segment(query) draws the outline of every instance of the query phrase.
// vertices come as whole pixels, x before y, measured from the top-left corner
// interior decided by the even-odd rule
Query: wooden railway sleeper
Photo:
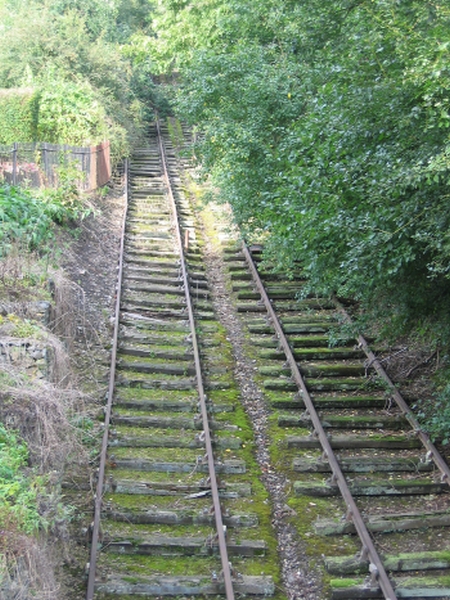
[[[368,548],[364,544],[361,554],[361,561],[367,563],[369,567],[369,575],[365,582],[364,586],[365,590],[370,588],[370,592],[376,595],[376,597],[381,597],[381,575],[379,567],[372,559],[371,553]],[[411,419],[411,413],[407,407],[397,400],[395,389],[386,400],[385,411],[391,412],[393,405],[397,405],[399,409],[394,412],[406,416],[413,428],[404,435],[404,437],[415,438],[419,441],[424,442],[425,435],[421,427]],[[434,461],[439,467],[440,459],[440,455],[429,445],[425,442],[425,446],[429,450],[423,455],[416,457],[416,469],[417,475],[421,470],[419,465],[428,465]],[[447,466],[441,464],[439,471],[436,471],[438,479],[443,487],[440,490],[435,487],[433,493],[438,493],[445,492],[445,485],[450,482],[450,476]],[[377,366],[377,359],[369,355],[369,356],[365,363],[365,376],[373,378],[373,374],[369,374],[369,369],[373,367],[376,375],[378,378],[380,375],[380,370]],[[413,591],[414,596],[404,595],[406,591],[401,588],[404,587],[408,587],[403,580],[399,580],[395,579],[394,582],[399,590],[399,597],[418,597],[417,593],[419,590],[415,593]],[[296,409],[300,407],[293,405],[300,400],[303,405],[304,403],[304,394],[297,392],[294,397],[294,402],[290,401],[289,409]],[[430,593],[424,594],[428,597],[445,597],[441,594],[446,592],[444,590],[430,590]],[[355,522],[355,518],[349,504],[346,505],[350,508],[349,509],[343,519],[353,523]],[[333,591],[333,598],[348,598],[345,596],[346,590],[342,590],[341,595],[336,595]],[[333,470],[332,478],[327,482],[332,485],[336,483],[336,474]],[[412,488],[411,486],[407,494],[412,494],[421,493]],[[354,447],[364,448],[363,439],[358,440],[360,444]],[[281,404],[282,408],[288,408],[288,402],[284,400]],[[363,342],[359,341],[359,347],[365,350],[367,350]],[[323,461],[329,456],[324,452],[321,459]],[[356,594],[348,597],[360,597],[356,595],[357,591],[355,587],[354,592],[349,592]],[[391,596],[387,596],[385,590],[383,590],[384,598],[391,598]],[[437,596],[431,596],[431,592],[439,592]],[[315,436],[309,436],[319,438],[320,436],[314,430]],[[411,480],[411,477],[406,477],[405,482]],[[279,353],[280,346],[285,347],[278,343],[277,345]],[[405,447],[412,448],[413,446],[405,444]],[[389,568],[393,571],[398,570],[390,566]],[[398,441],[396,446],[400,448],[400,442]],[[387,444],[379,447],[388,448]],[[313,447],[311,446],[302,446],[298,445],[298,447]],[[367,447],[375,448],[375,445],[371,445]],[[255,327],[255,333],[261,333],[261,331],[256,331]],[[274,356],[270,358],[282,358]],[[292,379],[297,380],[293,375]],[[268,389],[278,389],[274,387]],[[430,488],[434,486],[428,484]],[[396,447],[393,443],[392,448]],[[338,446],[344,448],[344,445]],[[381,358],[380,365],[383,361]],[[330,440],[330,436],[328,436],[328,440]],[[392,565],[392,561],[388,564]],[[407,589],[406,593],[410,593]],[[270,317],[271,321],[272,323],[272,317]],[[286,364],[282,366],[285,368]],[[389,494],[391,492],[385,492]],[[420,527],[420,522],[418,526]],[[283,405],[285,403],[285,407]]]
[[[317,432],[321,444],[324,450],[327,450],[330,466],[342,496],[348,508],[352,510],[354,523],[362,543],[368,547],[371,563],[376,567],[378,574],[378,583],[386,600],[396,600],[397,597],[392,584],[388,576],[352,495],[350,489],[333,452],[330,441],[324,429],[316,412],[310,395],[293,354],[271,302],[260,278],[254,261],[247,246],[243,243],[243,252],[249,268],[261,294],[266,309],[272,316],[277,335],[289,362],[296,385],[302,390],[304,402],[310,409],[314,428]]]
[[[178,314],[188,316],[191,327],[191,333],[185,341],[192,344],[196,367],[196,380],[201,402],[200,415],[195,417],[201,430],[199,437],[206,448],[206,453],[198,457],[194,469],[195,470],[208,463],[210,478],[208,493],[213,495],[213,504],[210,513],[215,516],[216,525],[222,563],[223,579],[225,586],[227,600],[234,600],[233,587],[231,583],[231,568],[227,557],[223,526],[221,518],[222,510],[218,497],[218,485],[214,466],[219,466],[219,462],[214,463],[212,456],[212,440],[210,435],[208,422],[210,418],[211,408],[203,392],[201,368],[193,318],[193,309],[188,293],[188,279],[187,270],[183,255],[183,246],[180,227],[177,225],[176,232],[178,239],[181,258],[178,264],[183,289],[186,295],[186,306]],[[91,560],[87,596],[87,600],[93,599],[96,571],[95,567],[97,552],[97,544],[99,537],[99,518],[102,506],[102,491],[99,486],[103,486],[105,464],[115,461],[113,454],[108,459],[106,454],[108,429],[111,418],[111,405],[115,381],[112,367],[105,420],[106,426],[103,441],[102,453],[103,457],[98,478],[98,489],[95,498],[95,507],[96,517],[93,528]],[[162,170],[167,192],[175,212],[175,199],[170,182],[165,151],[160,136],[159,138],[160,155],[162,162]],[[117,334],[120,310],[120,287],[122,279],[122,265],[119,276],[119,283],[116,296],[116,326],[115,330]],[[117,349],[117,335],[111,363],[116,365]],[[116,512],[106,501],[103,505],[104,510],[111,509],[111,515]],[[123,253],[124,245],[122,236],[121,258],[120,262],[123,266]],[[108,483],[110,490],[114,487],[114,479],[110,478]],[[184,246],[188,246],[188,233],[185,237],[185,242]],[[152,311],[142,311],[148,315],[153,315]],[[167,317],[173,316],[167,311]],[[123,231],[125,233],[125,216]],[[155,312],[155,317],[160,316]]]

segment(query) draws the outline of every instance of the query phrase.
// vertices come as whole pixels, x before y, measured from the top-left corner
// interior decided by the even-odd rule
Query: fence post
[[[13,158],[12,163],[13,163],[12,167],[13,169],[12,178],[13,186],[17,186],[17,159],[18,143],[14,141],[13,150]]]
[[[88,158],[89,158],[89,165],[88,182],[89,190],[92,191],[97,188],[97,156],[99,145],[95,146],[90,146]]]
[[[100,187],[106,184],[110,180],[111,176],[110,151],[110,141],[104,141],[97,146],[97,153],[96,157],[97,169],[97,177],[96,186]]]
[[[47,148],[46,143],[42,142],[41,142],[40,146],[41,160],[42,171],[44,175],[45,180],[45,184],[48,185],[49,181],[48,164]]]

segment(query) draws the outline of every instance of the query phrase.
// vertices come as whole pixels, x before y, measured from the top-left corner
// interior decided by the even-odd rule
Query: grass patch
[[[135,387],[131,388],[123,387],[118,387],[116,393],[116,399],[124,401],[131,400],[129,401],[142,400],[164,400],[193,402],[197,402],[198,398],[197,390],[189,391],[179,390],[173,390],[169,391],[160,389],[150,389]]]
[[[114,454],[117,459],[126,459],[147,460],[151,462],[163,462],[174,463],[172,462],[191,464],[191,463],[195,464],[198,456],[201,455],[201,449],[171,448],[135,448],[119,447],[114,449]]]
[[[175,576],[204,576],[210,579],[212,571],[220,572],[221,568],[219,558],[214,556],[206,557],[179,557],[167,558],[155,555],[151,556],[134,555],[130,556],[124,555],[117,556],[108,555],[107,560],[108,568],[113,568],[116,574],[125,573],[127,578],[131,575],[146,577],[154,575]],[[105,554],[104,553],[98,564],[101,569]],[[130,582],[137,582],[138,580],[131,579]]]

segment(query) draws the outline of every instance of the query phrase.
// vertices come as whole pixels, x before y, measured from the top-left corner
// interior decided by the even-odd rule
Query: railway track
[[[276,551],[277,539],[271,527],[270,498],[261,481],[251,424],[241,404],[242,393],[233,377],[234,359],[226,330],[216,319],[201,236],[178,174],[173,135],[153,129],[147,145],[136,150],[129,167],[129,203],[125,223],[111,373],[93,525],[87,600],[137,597],[256,596],[304,598],[303,591],[284,588]],[[334,300],[301,297],[302,277],[286,280],[260,265],[260,249],[242,247],[233,241],[223,252],[234,309],[246,334],[246,353],[255,366],[255,379],[270,410],[271,458],[274,469],[285,477],[289,524],[295,527],[303,552],[312,565],[325,571],[317,599],[418,598],[450,598],[449,469],[425,435],[362,338],[329,346],[330,335],[343,310]]]
[[[243,313],[259,365],[259,380],[274,411],[273,437],[278,441],[278,466],[292,482],[291,504],[297,511],[299,530],[308,538],[311,555],[324,562],[327,596],[334,600],[377,598],[450,598],[449,468],[420,427],[403,398],[389,379],[364,338],[329,347],[330,332],[338,321],[349,317],[337,301],[307,297],[300,300],[302,289],[301,277],[288,280],[260,267],[260,248],[244,248],[242,252],[228,251],[229,268],[239,312]],[[248,268],[253,275],[249,282]]]
[[[176,176],[175,160],[168,134],[160,136],[155,128],[147,145],[135,151],[129,167],[129,198],[119,272],[119,285],[112,363],[92,536],[87,599],[98,598],[221,595],[231,600],[235,595],[274,595],[273,577],[265,574],[267,541],[260,523],[261,513],[269,512],[265,504],[255,511],[265,498],[255,499],[247,473],[247,451],[243,440],[248,434],[242,431],[242,417],[237,406],[237,394],[227,371],[227,355],[221,344],[223,335],[214,317],[200,248],[196,238],[195,220]]]

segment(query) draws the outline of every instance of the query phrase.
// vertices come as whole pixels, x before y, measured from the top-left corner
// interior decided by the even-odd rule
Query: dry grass
[[[83,474],[87,482],[89,473],[89,459],[88,452],[80,439],[83,432],[77,425],[77,416],[86,412],[85,399],[82,394],[67,386],[63,388],[44,380],[30,380],[12,367],[3,370],[0,393],[0,421],[10,428],[18,432],[18,437],[26,442],[29,453],[28,468],[33,476],[37,474],[45,475],[46,486],[37,495],[37,509],[46,529],[38,535],[27,535],[18,529],[11,515],[0,514],[0,598],[19,600],[33,598],[39,600],[64,600],[56,581],[55,572],[62,560],[70,560],[70,546],[69,519],[71,515],[71,507],[64,504],[61,489],[62,482],[71,476],[78,477]]]
[[[44,259],[30,254],[17,247],[0,260],[0,342],[8,349],[9,338],[16,344],[33,344],[47,348],[51,358],[46,380],[35,377],[33,370],[14,361],[0,363],[0,422],[17,431],[17,436],[26,442],[29,450],[29,469],[42,474],[48,483],[42,495],[38,497],[38,512],[50,525],[36,537],[25,535],[13,522],[7,523],[0,514],[0,599],[10,600],[34,598],[40,600],[65,600],[76,597],[80,576],[61,568],[66,563],[83,569],[85,557],[69,533],[71,529],[79,526],[82,512],[91,510],[91,494],[83,488],[90,480],[89,450],[98,449],[97,429],[94,416],[102,399],[105,383],[97,376],[105,371],[104,357],[108,354],[105,345],[110,339],[109,321],[105,317],[114,290],[117,235],[116,221],[121,223],[122,200],[118,197],[103,203],[106,216],[101,220],[90,218],[85,221],[75,237],[66,231],[58,231],[52,255]],[[24,322],[29,321],[41,329],[35,335],[14,337],[15,332],[8,315],[16,316]],[[47,328],[36,323],[33,305],[44,300],[52,305]],[[77,505],[77,510],[67,506],[67,501],[61,493],[61,484],[71,481],[81,485],[70,501]],[[62,263],[68,276],[53,266]],[[81,393],[77,385],[88,391],[89,397]]]
[[[3,312],[11,305],[15,305],[16,309],[22,311],[26,310],[26,304],[34,300],[49,299],[49,293],[46,287],[47,276],[49,275],[49,264],[44,260],[39,258],[35,253],[31,253],[19,243],[15,243],[10,249],[7,255],[1,257],[0,264],[0,300]]]
[[[54,306],[52,329],[59,339],[63,341],[65,346],[69,352],[72,347],[73,342],[79,334],[79,327],[83,333],[87,326],[85,309],[86,305],[85,294],[82,288],[74,282],[67,279],[61,272],[56,272],[52,279],[52,294]]]
[[[77,414],[86,413],[84,396],[70,387],[62,388],[44,380],[29,380],[10,366],[2,371],[14,381],[14,385],[2,385],[0,392],[0,419],[6,426],[19,432],[21,438],[27,443],[30,455],[30,465],[42,473],[50,471],[63,474],[68,464],[75,465],[87,464],[86,450],[81,443],[78,428],[73,424]]]
[[[14,315],[14,319],[4,318],[0,330],[1,343],[7,356],[10,342],[16,348],[34,346],[45,349],[47,353],[47,379],[33,377],[33,370],[26,368],[27,359],[22,365],[15,354],[15,361],[3,362],[0,367],[0,421],[18,433],[18,437],[27,444],[29,454],[28,467],[35,474],[45,475],[47,486],[38,496],[38,512],[47,529],[38,535],[25,535],[10,518],[5,523],[5,514],[0,515],[0,598],[19,600],[33,598],[40,600],[64,600],[64,592],[60,590],[56,580],[55,573],[62,560],[68,560],[70,555],[69,517],[71,513],[61,494],[61,483],[72,475],[89,479],[89,453],[81,438],[90,434],[79,428],[80,417],[88,414],[86,397],[73,386],[67,344],[44,327],[33,321],[31,326],[25,321],[29,316],[29,306],[19,301],[11,302],[10,294],[6,312]],[[66,339],[70,339],[75,326],[74,321],[78,316],[74,310],[70,310],[71,301],[68,295],[77,292],[57,273],[55,293],[59,295],[61,303],[53,318],[64,331]],[[10,262],[8,277],[19,274],[24,264],[16,260]],[[24,330],[33,329],[32,337],[13,337],[17,328]]]
[[[5,536],[1,536],[0,551],[0,598],[15,600],[27,600],[31,597],[36,600],[56,600],[60,597],[58,586],[55,580],[51,552],[42,542],[19,533],[8,530]]]

